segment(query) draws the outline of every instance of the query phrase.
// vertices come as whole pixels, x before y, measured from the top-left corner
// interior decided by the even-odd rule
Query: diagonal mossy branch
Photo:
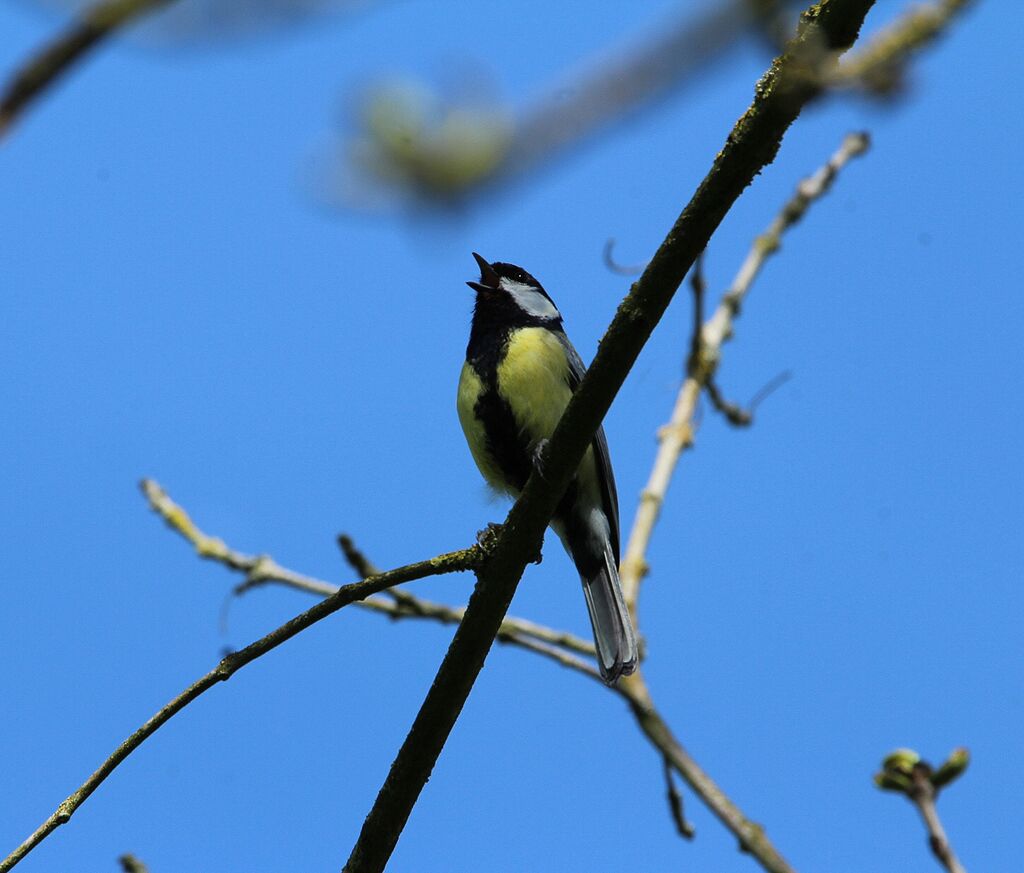
[[[835,65],[834,54],[852,46],[873,0],[823,0],[804,11],[796,37],[757,84],[753,103],[733,128],[709,172],[645,270],[621,304],[592,364],[551,439],[543,478],[532,474],[509,516],[481,570],[464,619],[367,818],[345,868],[350,873],[376,873],[383,870],[478,675],[529,560],[536,554],[555,507],[622,383],[694,261],[737,198],[763,167],[772,161],[786,131],[806,104],[820,93],[824,65]],[[754,854],[768,869],[786,870],[766,853]]]

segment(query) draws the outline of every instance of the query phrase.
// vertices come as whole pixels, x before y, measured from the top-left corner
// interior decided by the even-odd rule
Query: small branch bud
[[[960,747],[953,751],[944,763],[929,777],[933,786],[938,789],[950,784],[961,776],[969,766],[970,756],[968,749]]]

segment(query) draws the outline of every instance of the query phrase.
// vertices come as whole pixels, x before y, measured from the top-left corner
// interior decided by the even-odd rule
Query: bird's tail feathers
[[[638,663],[638,649],[636,636],[622,592],[611,548],[608,544],[604,550],[603,558],[592,572],[580,572],[597,651],[598,661],[602,677],[608,684],[613,684],[621,676],[633,673]]]

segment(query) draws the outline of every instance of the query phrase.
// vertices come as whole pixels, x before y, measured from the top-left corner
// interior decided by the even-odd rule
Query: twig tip
[[[859,131],[847,134],[843,144],[845,151],[852,156],[856,156],[862,154],[870,149],[871,145],[871,137],[869,132],[865,131]]]

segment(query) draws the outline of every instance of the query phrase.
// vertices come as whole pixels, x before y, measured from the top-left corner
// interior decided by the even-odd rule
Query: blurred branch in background
[[[121,866],[123,873],[149,873],[147,866],[135,856],[131,854],[126,854],[119,857],[118,861]]]
[[[344,206],[373,206],[411,198],[415,203],[453,205],[481,188],[504,183],[538,169],[645,107],[667,98],[702,73],[749,32],[767,35],[773,51],[788,37],[796,18],[793,0],[725,0],[708,5],[695,15],[690,4],[679,4],[682,11],[656,28],[644,43],[590,60],[586,70],[570,74],[546,89],[548,94],[516,114],[493,94],[486,99],[443,96],[424,83],[411,81],[376,86],[364,94],[357,110],[356,132],[337,146],[340,153],[332,164],[327,196]]]
[[[893,97],[905,91],[908,64],[914,54],[937,39],[944,33],[954,16],[966,10],[974,0],[936,0],[931,4],[912,7],[899,18],[871,37],[863,47],[844,58],[835,74],[833,83],[835,87],[857,89],[877,97]]]
[[[0,99],[0,138],[6,133],[13,122],[24,109],[96,46],[140,16],[160,8],[175,0],[101,0],[82,11],[71,25],[18,69],[6,85]]]
[[[52,0],[44,5],[70,9],[73,19],[66,28],[15,70],[0,93],[0,138],[4,135],[17,118],[93,49],[112,36],[137,25],[143,18],[155,24],[146,30],[166,42],[181,42],[216,39],[263,30],[277,30],[322,11],[341,8],[348,10],[378,5],[385,0],[94,0],[90,2]]]
[[[695,16],[690,10],[662,25],[644,44],[591,61],[589,70],[570,75],[547,88],[547,96],[517,112],[495,99],[449,99],[421,82],[406,82],[368,90],[357,114],[356,131],[337,144],[325,184],[326,196],[340,205],[373,208],[405,202],[415,205],[456,206],[489,189],[523,177],[679,91],[748,33],[761,34],[773,46],[793,29],[790,3],[731,0],[708,7]],[[937,0],[929,5],[913,7],[828,74],[827,86],[837,91],[860,91],[873,95],[892,94],[913,54],[938,37],[971,0]]]
[[[954,750],[947,759],[938,769],[934,769],[914,751],[909,749],[898,749],[887,756],[883,761],[881,770],[873,778],[879,789],[903,793],[918,809],[928,833],[929,846],[938,862],[950,873],[967,873],[954,852],[937,813],[936,802],[940,792],[964,773],[970,761],[969,751],[961,747]]]
[[[694,16],[691,4],[681,4],[684,14],[657,27],[646,44],[612,55],[586,72],[571,75],[550,89],[549,95],[521,114],[500,173],[511,176],[529,169],[613,123],[627,120],[635,109],[668,96],[701,73],[755,27],[773,26],[782,16],[785,3],[760,0],[727,0],[712,4]],[[770,50],[774,53],[784,41],[773,40]],[[788,21],[795,26],[795,14]]]
[[[341,206],[374,207],[408,200],[416,204],[455,205],[481,190],[533,172],[605,131],[680,91],[747,34],[760,35],[767,46],[775,48],[792,32],[794,0],[722,0],[695,14],[689,9],[659,27],[645,43],[593,60],[588,68],[548,87],[548,94],[516,114],[492,94],[475,93],[446,98],[423,83],[409,82],[378,86],[364,93],[357,114],[357,131],[336,146],[316,189],[327,189],[323,197]],[[0,95],[0,138],[27,108],[79,60],[108,37],[144,17],[173,6],[174,16],[163,15],[161,32],[189,35],[239,31],[294,21],[326,7],[359,8],[379,4],[381,0],[235,0],[102,0],[79,9],[73,24],[16,70]],[[831,87],[889,97],[903,89],[907,62],[914,52],[940,36],[953,16],[967,8],[971,0],[936,0],[930,5],[916,6],[878,33],[867,47],[844,61],[831,80]],[[485,82],[483,70],[465,78]]]
[[[636,622],[639,584],[649,571],[646,553],[676,466],[682,452],[693,444],[695,428],[694,418],[701,394],[712,386],[720,362],[721,348],[733,336],[733,326],[740,313],[742,304],[769,257],[780,249],[783,234],[801,219],[811,204],[827,192],[839,171],[853,158],[864,153],[870,144],[866,133],[854,133],[847,136],[838,150],[823,167],[799,183],[795,194],[784,206],[765,232],[758,237],[711,318],[701,325],[700,319],[703,284],[698,261],[693,278],[696,322],[687,365],[687,374],[677,398],[671,420],[658,431],[659,448],[647,484],[641,493],[639,506],[623,556],[620,572],[624,595]]]
[[[757,28],[776,39],[784,32],[785,7],[794,0],[729,0],[714,4],[697,19],[688,13],[660,32],[650,45],[612,60],[593,71],[552,90],[553,95],[525,113],[513,128],[505,124],[505,109],[483,106],[443,106],[418,84],[374,90],[366,97],[361,120],[368,142],[353,142],[351,151],[357,165],[389,183],[398,183],[432,198],[465,190],[500,168],[503,174],[519,172],[639,104],[665,93],[719,55],[749,29]],[[228,2],[221,0],[101,0],[77,10],[72,25],[29,59],[12,76],[0,97],[0,135],[23,110],[100,42],[142,17],[174,4],[181,10],[169,27],[189,34],[243,29],[250,21],[286,22],[319,8],[342,5],[339,0],[255,0]],[[369,5],[349,1],[346,6]]]

